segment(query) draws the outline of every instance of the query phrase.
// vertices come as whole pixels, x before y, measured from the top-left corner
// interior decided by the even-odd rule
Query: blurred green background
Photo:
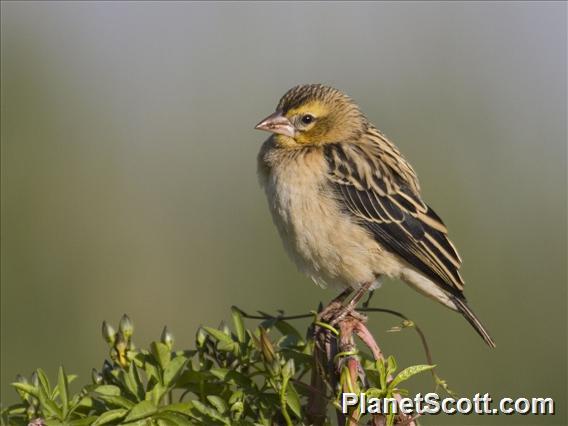
[[[400,310],[417,321],[427,334],[441,376],[461,395],[489,392],[494,398],[543,396],[556,398],[557,416],[439,417],[425,419],[424,424],[566,424],[567,379],[566,124],[566,3],[293,3],[1,2],[2,104],[1,403],[14,403],[17,394],[8,386],[18,372],[27,374],[40,365],[53,375],[60,363],[86,383],[92,366],[99,367],[108,350],[99,335],[103,318],[115,323],[125,311],[135,322],[139,347],[158,337],[164,323],[173,330],[179,346],[191,347],[198,324],[218,325],[233,303],[246,310],[307,312],[336,294],[320,289],[296,271],[282,249],[256,178],[256,153],[267,135],[252,129],[256,123],[273,110],[281,94],[297,83],[326,82],[349,93],[373,122],[395,141],[419,173],[425,198],[445,220],[464,259],[467,298],[496,338],[498,348],[490,351],[462,318],[396,282],[387,282],[374,298],[374,305]],[[424,361],[419,342],[412,332],[385,333],[397,320],[377,313],[369,322],[385,352],[397,355],[401,366]],[[431,391],[432,381],[427,375],[409,384],[413,391]]]

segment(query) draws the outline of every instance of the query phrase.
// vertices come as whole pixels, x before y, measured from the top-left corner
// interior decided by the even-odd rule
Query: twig
[[[414,328],[418,334],[420,338],[427,358],[428,364],[433,365],[431,353],[424,334],[420,328],[415,322],[411,320],[405,315],[397,311],[392,310],[384,308],[362,308],[358,311],[365,312],[378,312],[387,313],[398,317],[406,321],[410,321],[412,324],[412,328]]]
[[[258,311],[260,315],[252,315],[247,313],[238,307],[233,305],[232,307],[239,311],[241,315],[245,318],[250,319],[264,320],[268,319],[285,320],[293,320],[298,319],[313,318],[313,313],[295,315],[287,316],[283,315],[278,315],[276,316],[265,313],[261,311]]]

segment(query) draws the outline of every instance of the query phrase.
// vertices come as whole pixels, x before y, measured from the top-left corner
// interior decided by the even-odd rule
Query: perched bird
[[[490,347],[495,347],[494,341],[467,304],[463,291],[464,282],[459,272],[461,259],[447,235],[447,228],[439,217],[422,199],[416,173],[400,152],[363,114],[351,98],[334,88],[319,84],[310,84],[293,87],[280,99],[275,112],[259,123],[255,128],[273,133],[263,144],[258,156],[258,171],[260,182],[266,193],[273,219],[288,253],[302,271],[320,285],[337,285],[345,289],[343,295],[356,291],[355,305],[365,290],[376,288],[383,277],[398,278],[423,294],[462,314]]]

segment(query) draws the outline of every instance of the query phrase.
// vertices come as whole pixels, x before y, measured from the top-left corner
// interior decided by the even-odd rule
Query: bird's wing
[[[402,258],[445,290],[456,296],[463,297],[462,292],[464,283],[459,273],[461,259],[447,236],[447,230],[444,224],[434,211],[421,200],[417,178],[412,168],[389,141],[377,132],[365,143],[340,143],[325,145],[324,152],[329,168],[328,174],[338,201],[344,209],[370,231],[379,244]]]

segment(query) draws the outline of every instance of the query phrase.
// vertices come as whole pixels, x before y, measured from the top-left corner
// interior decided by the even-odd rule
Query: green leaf
[[[202,327],[205,331],[218,341],[218,350],[226,352],[232,352],[236,348],[236,344],[230,336],[226,334],[222,331],[214,328],[208,327]]]
[[[268,331],[272,329],[279,320],[275,317],[271,317],[262,321],[259,325],[259,327],[264,329]]]
[[[290,358],[285,364],[282,369],[282,375],[284,379],[286,381],[290,379],[290,377],[294,376],[295,372],[295,368],[294,359]]]
[[[148,378],[153,378],[157,381],[161,381],[161,378],[159,370],[158,361],[152,356],[148,355],[143,365],[144,369],[145,372]]]
[[[142,400],[144,397],[144,389],[137,370],[136,366],[133,362],[128,368],[126,373],[124,375],[124,381],[128,388],[131,394],[135,396],[138,400]]]
[[[379,359],[376,363],[378,372],[379,374],[379,384],[381,389],[386,389],[387,385],[386,386],[387,377],[385,361],[383,359]]]
[[[392,355],[387,358],[386,371],[386,375],[387,377],[393,374],[397,369],[397,363],[394,357]]]
[[[121,407],[121,409],[116,409],[104,412],[101,416],[99,416],[95,422],[90,426],[97,426],[102,425],[122,419],[129,411]]]
[[[174,412],[164,411],[166,412],[161,412],[153,417],[153,418],[158,420],[158,425],[171,426],[190,426],[195,425],[187,416]]]
[[[301,334],[299,333],[297,329],[287,322],[283,320],[278,320],[275,324],[276,329],[284,336],[292,336],[296,338],[299,342],[303,342],[303,338]]]
[[[22,404],[17,404],[7,407],[0,411],[2,416],[9,415],[16,415],[25,414],[26,412],[27,404],[26,404],[20,403]]]
[[[148,417],[157,412],[157,408],[152,401],[145,400],[139,403],[132,408],[129,413],[124,420],[124,422],[130,422],[140,420]]]
[[[224,416],[223,416],[214,409],[207,406],[199,401],[196,400],[192,402],[195,409],[201,413],[213,419],[221,422],[226,425],[230,425],[230,419]],[[208,423],[203,423],[206,424]]]
[[[152,354],[162,369],[165,369],[169,363],[171,358],[171,352],[167,345],[163,343],[159,342],[152,342],[150,348]]]
[[[365,392],[367,400],[371,398],[383,398],[387,396],[386,390],[380,389],[373,387],[366,389]]]
[[[216,367],[210,369],[210,373],[214,376],[221,380],[225,380],[227,375],[229,374],[230,370],[226,368],[216,368]]]
[[[10,384],[15,388],[19,390],[35,397],[39,397],[39,390],[34,386],[27,383],[15,382]]]
[[[39,382],[38,393],[38,397],[41,408],[44,413],[49,417],[54,417],[62,421],[62,411],[52,399],[49,391],[50,391],[49,383],[45,374],[42,370],[38,369],[37,374]]]
[[[159,383],[155,383],[151,390],[147,392],[146,393],[146,400],[151,400],[155,405],[159,405],[161,401],[163,396],[167,393],[168,389],[166,387]]]
[[[247,376],[237,371],[221,368],[211,368],[210,373],[214,376],[223,381],[230,384],[235,384],[242,388],[248,388],[252,383],[251,379]]]
[[[419,373],[433,369],[436,365],[417,365],[411,366],[406,368],[399,373],[392,381],[389,385],[390,388],[393,389],[400,383]]]
[[[189,364],[188,368],[184,371],[181,376],[178,380],[178,386],[186,386],[192,383],[199,383],[206,379],[211,377],[208,372],[191,370],[191,364]]]
[[[293,358],[298,371],[302,366],[309,368],[311,367],[313,360],[313,356],[287,348],[283,348],[282,351],[286,358]]]
[[[54,417],[58,419],[62,420],[62,412],[61,410],[54,401],[50,399],[48,395],[46,395],[44,391],[40,388],[39,396],[39,400],[42,410],[50,416]]]
[[[238,341],[241,343],[244,343],[246,338],[246,333],[243,318],[240,310],[237,307],[233,306],[231,308],[232,317]]]
[[[100,385],[93,389],[94,393],[95,392],[102,395],[113,396],[119,396],[121,392],[119,387],[118,387],[114,385]]]
[[[64,419],[67,418],[68,413],[69,409],[69,388],[68,384],[67,377],[62,366],[60,366],[58,373],[58,385],[57,385],[61,401],[62,415]]]
[[[75,411],[81,407],[88,408],[92,408],[93,406],[93,401],[91,397],[87,396],[83,396],[80,394],[76,394],[72,399],[70,402],[69,415],[70,415]]]
[[[164,372],[163,378],[165,386],[170,387],[174,385],[176,380],[180,376],[183,369],[189,360],[182,356],[177,356],[170,362]]]
[[[229,405],[234,403],[238,401],[242,401],[244,398],[244,394],[243,390],[237,390],[233,392],[232,393],[228,401]]]
[[[45,394],[50,395],[51,393],[51,387],[48,378],[46,374],[42,369],[38,368],[36,372],[40,386],[44,390]]]
[[[67,422],[63,422],[59,420],[47,419],[45,422],[46,426],[67,426]]]
[[[90,417],[86,417],[67,422],[65,422],[65,426],[88,426],[93,424],[98,418],[97,416],[88,416]]]
[[[189,402],[180,402],[182,403],[177,403],[171,404],[162,408],[160,411],[164,411],[180,413],[185,415],[189,415],[191,414],[191,410],[192,404]]]
[[[209,395],[206,397],[210,404],[216,408],[219,413],[224,414],[227,410],[228,408],[224,400],[218,396],[213,395]]]
[[[114,406],[116,406],[128,409],[132,408],[135,404],[135,403],[129,400],[124,397],[116,395],[96,395],[95,398],[103,401]]]
[[[238,401],[234,403],[233,403],[230,408],[231,416],[233,420],[239,420],[241,417],[243,413],[244,409],[244,404],[242,401]]]
[[[296,416],[300,419],[302,419],[301,404],[300,399],[298,393],[292,383],[288,383],[286,391],[286,401],[288,406]]]

